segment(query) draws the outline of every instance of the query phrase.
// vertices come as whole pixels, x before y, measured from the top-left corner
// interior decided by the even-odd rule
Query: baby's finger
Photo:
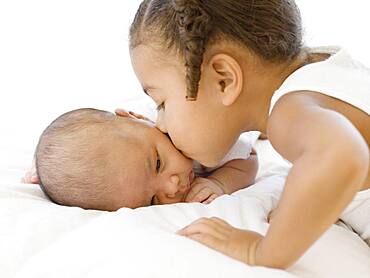
[[[211,195],[204,201],[201,203],[208,204],[215,200],[218,196],[217,194],[213,194]]]
[[[40,180],[38,176],[35,175],[31,177],[30,182],[33,184],[39,184],[40,182]]]
[[[35,175],[36,170],[32,170],[34,169],[30,170],[27,172],[26,172],[24,176],[21,180],[22,183],[32,183],[32,181],[31,181],[33,176]]]
[[[209,198],[213,193],[209,188],[205,187],[206,188],[202,188],[193,198],[192,201],[195,202],[202,202]]]
[[[191,202],[194,198],[204,187],[202,184],[195,184],[195,185],[193,184],[185,199],[185,202]]]
[[[39,178],[35,175],[27,174],[21,179],[21,183],[30,184],[38,184],[40,183]]]

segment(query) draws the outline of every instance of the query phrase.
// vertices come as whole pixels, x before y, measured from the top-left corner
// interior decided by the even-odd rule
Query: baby
[[[123,207],[135,208],[144,206],[182,202],[198,202],[209,203],[222,194],[229,194],[251,184],[254,180],[257,170],[257,158],[250,145],[242,141],[238,141],[219,166],[214,168],[206,168],[187,158],[176,149],[168,137],[157,129],[152,122],[140,115],[131,112],[119,111],[117,115],[109,112],[93,109],[79,109],[64,114],[51,123],[41,136],[35,154],[37,176],[42,189],[49,198],[56,203],[69,206],[76,206],[87,209],[93,209],[113,211]]]

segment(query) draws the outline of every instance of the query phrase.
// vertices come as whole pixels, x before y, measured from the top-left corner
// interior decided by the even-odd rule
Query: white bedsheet
[[[230,196],[222,196],[209,205],[197,204],[178,204],[134,209],[122,209],[116,212],[103,212],[58,206],[48,201],[37,186],[21,184],[17,182],[28,164],[32,153],[25,151],[6,166],[1,164],[0,207],[0,278],[14,277],[146,277],[150,278],[181,277],[353,277],[369,277],[370,269],[370,249],[358,236],[343,228],[335,225],[292,267],[287,271],[283,271],[245,265],[188,239],[175,235],[176,231],[199,217],[218,216],[235,226],[265,233],[268,227],[266,220],[267,213],[275,206],[289,165],[284,163],[276,153],[270,152],[268,141],[256,143],[261,165],[257,184],[251,188],[239,191]]]

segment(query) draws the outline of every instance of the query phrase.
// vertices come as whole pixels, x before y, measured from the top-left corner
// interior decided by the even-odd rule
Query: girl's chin
[[[200,164],[204,166],[209,168],[218,166],[218,165],[222,159],[214,158],[216,157],[213,157],[209,158],[202,159],[199,161],[197,160]]]

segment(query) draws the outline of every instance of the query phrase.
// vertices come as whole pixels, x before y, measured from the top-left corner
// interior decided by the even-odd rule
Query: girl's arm
[[[248,264],[265,266],[277,268],[286,268],[290,266],[333,224],[356,193],[363,185],[367,175],[369,164],[369,147],[359,132],[346,117],[334,111],[320,107],[308,94],[292,93],[282,97],[275,106],[268,124],[267,135],[278,152],[291,161],[294,165],[289,173],[280,202],[275,213],[273,221],[265,237],[255,232],[235,228],[220,218],[201,218],[180,230],[178,234],[182,235],[202,243],[229,256]]]
[[[259,242],[256,252],[255,264],[279,268],[287,268],[295,262],[337,219],[362,185],[367,175],[369,164],[369,150],[365,141],[359,132],[346,117],[334,111],[324,109],[303,94],[298,93],[283,96],[276,105],[270,119],[268,129],[268,136],[277,151],[292,162],[293,166],[287,178],[284,190],[269,230],[265,237]]]

